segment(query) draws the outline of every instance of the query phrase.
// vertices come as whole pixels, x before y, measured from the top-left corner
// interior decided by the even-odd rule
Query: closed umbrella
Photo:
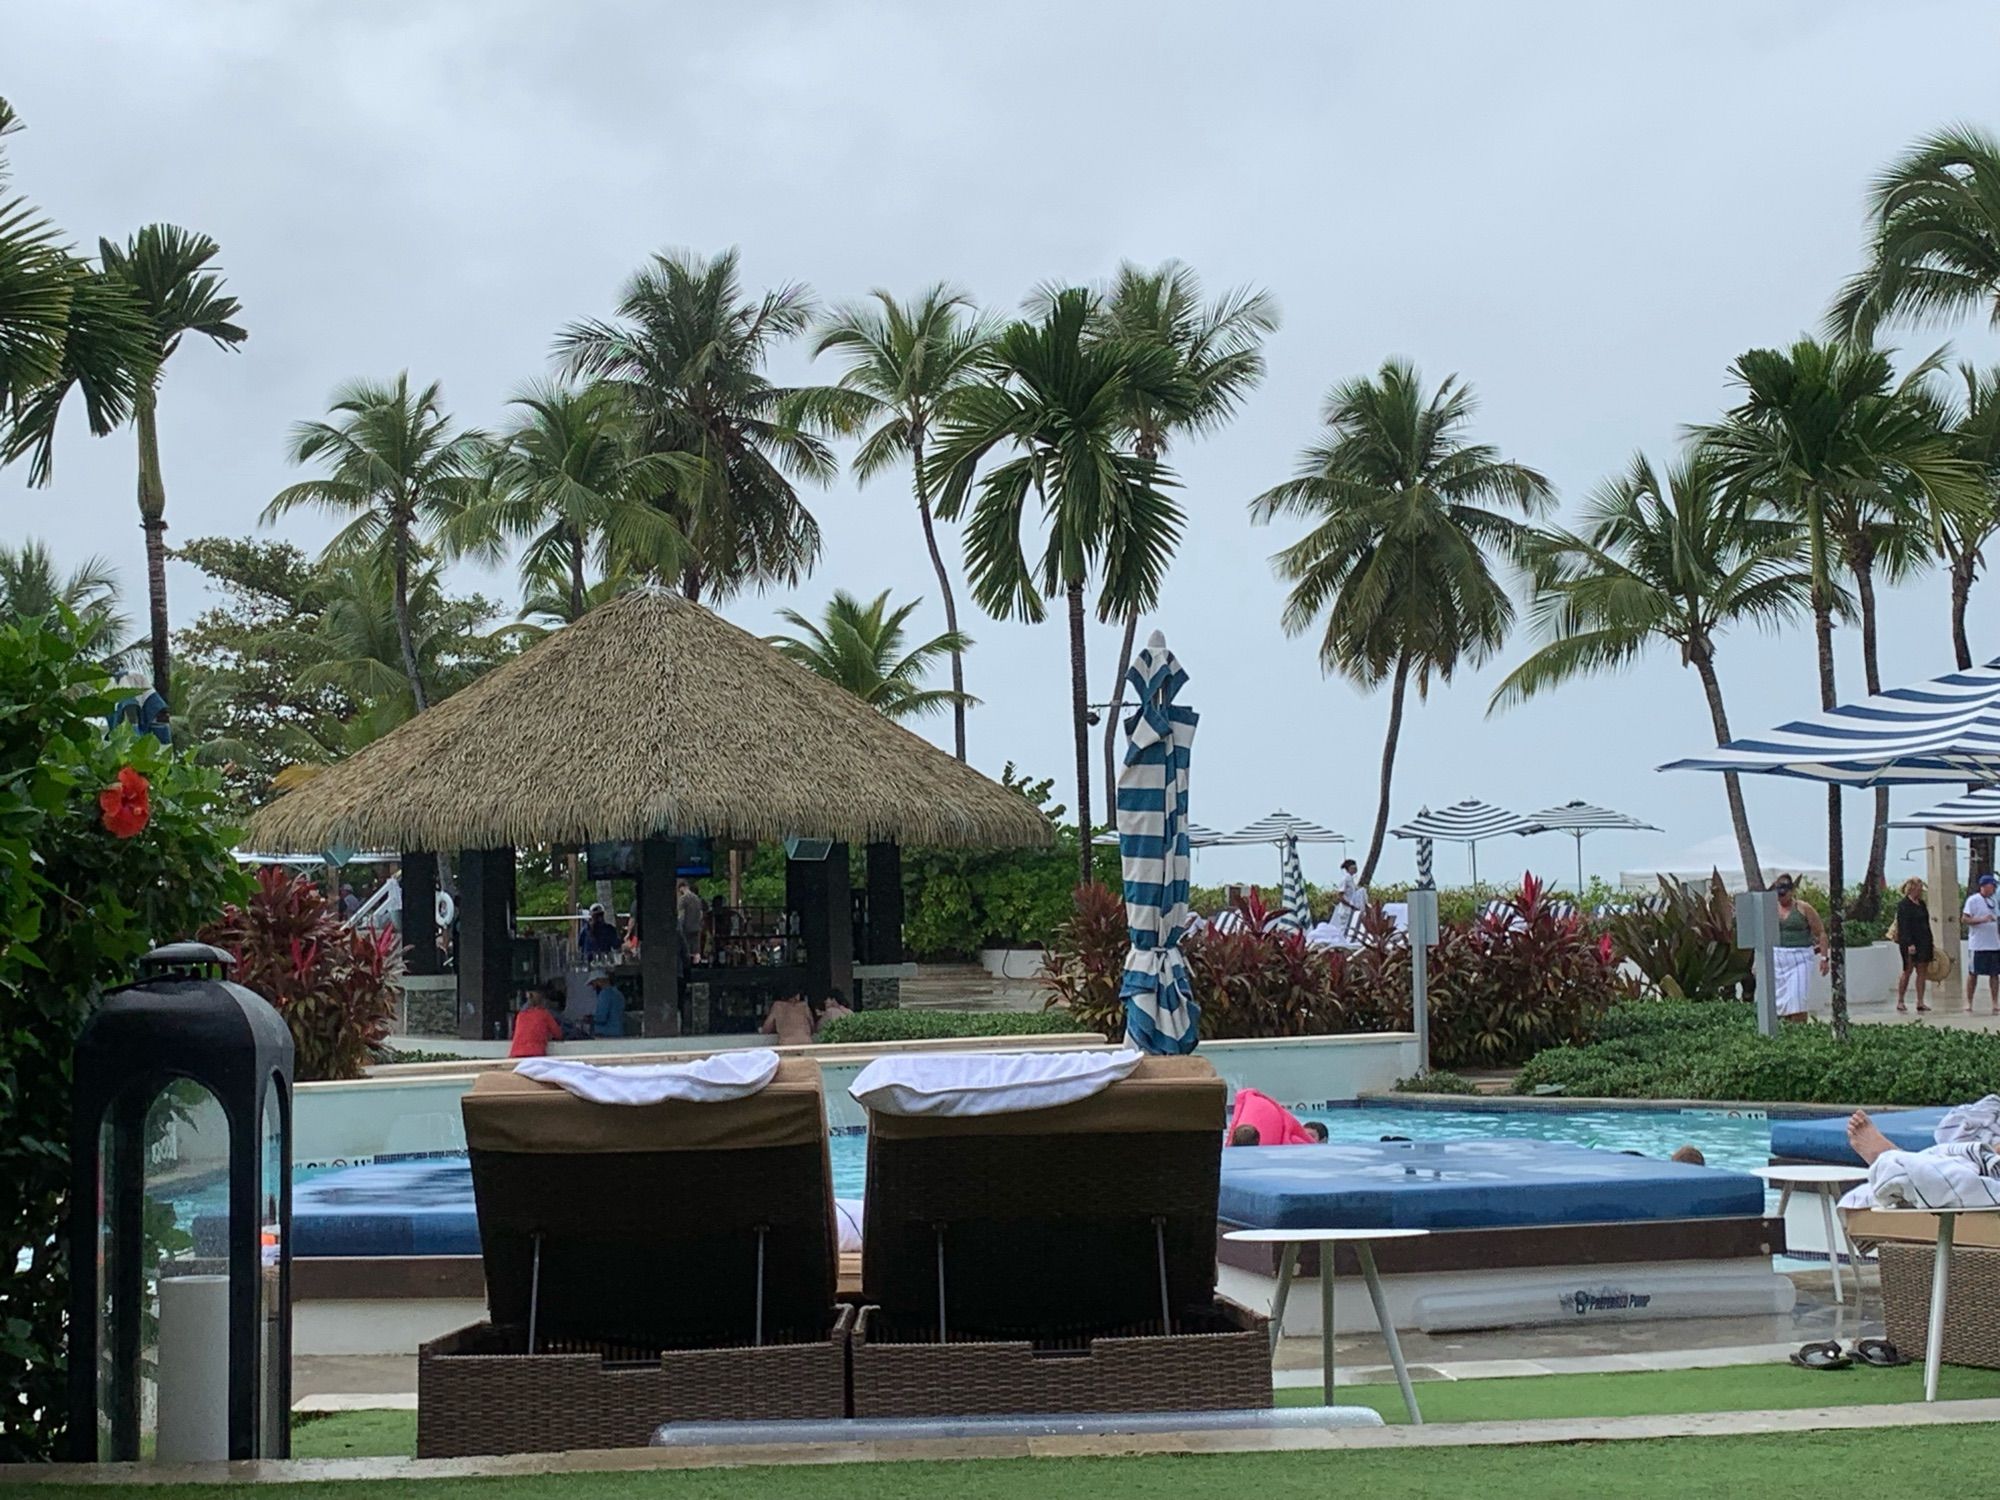
[[[1532,820],[1543,830],[1571,833],[1576,842],[1577,876],[1577,894],[1580,900],[1584,892],[1581,847],[1583,838],[1592,832],[1605,830],[1662,831],[1627,814],[1593,806],[1580,800],[1572,801],[1533,815]]]
[[[1138,705],[1126,721],[1127,745],[1116,793],[1117,819],[1130,946],[1121,986],[1128,1042],[1144,1051],[1166,1055],[1193,1052],[1198,1042],[1199,1012],[1180,945],[1189,921],[1188,769],[1198,714],[1177,700],[1187,677],[1156,630],[1133,661],[1126,678]]]
[[[1311,909],[1295,836],[1287,835],[1280,845],[1281,896],[1284,909],[1271,925],[1303,932],[1311,926]]]
[[[1470,851],[1472,883],[1477,888],[1477,844],[1487,839],[1504,835],[1525,835],[1543,831],[1541,824],[1504,809],[1475,799],[1467,799],[1435,813],[1426,807],[1410,822],[1391,830],[1393,837],[1466,843]]]

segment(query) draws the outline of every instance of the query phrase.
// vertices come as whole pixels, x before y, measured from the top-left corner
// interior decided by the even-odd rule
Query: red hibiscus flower
[[[98,798],[103,826],[117,838],[125,839],[137,836],[147,826],[150,816],[149,784],[146,777],[128,765],[120,770],[116,784],[101,791]]]

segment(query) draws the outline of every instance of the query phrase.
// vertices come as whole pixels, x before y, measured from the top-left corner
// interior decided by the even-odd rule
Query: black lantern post
[[[80,1461],[139,1459],[143,1429],[156,1424],[160,1459],[285,1457],[289,1453],[291,1104],[294,1052],[288,1026],[266,1000],[223,977],[232,957],[212,947],[187,942],[158,949],[142,960],[139,983],[111,993],[83,1027],[74,1054],[70,1252],[72,1277],[69,1364],[72,1457]]]

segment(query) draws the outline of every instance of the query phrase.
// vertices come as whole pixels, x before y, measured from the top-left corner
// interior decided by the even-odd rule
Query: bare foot
[[[1908,1010],[1906,1004],[1899,1002],[1895,1008],[1898,1013],[1903,1013],[1907,1014]]]
[[[1865,1111],[1857,1111],[1849,1118],[1847,1133],[1850,1146],[1864,1162],[1871,1165],[1884,1152],[1896,1149],[1893,1142],[1883,1134]]]

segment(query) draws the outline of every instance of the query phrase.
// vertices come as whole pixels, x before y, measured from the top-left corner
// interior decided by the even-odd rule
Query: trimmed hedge
[[[1599,1023],[1594,1042],[1547,1049],[1526,1063],[1516,1081],[1515,1092],[1554,1091],[1577,1097],[1671,1098],[1840,1104],[1942,1105],[1966,1102],[2000,1090],[2000,1035],[1908,1025],[1855,1025],[1848,1043],[1837,1043],[1829,1026],[1785,1024],[1773,1039],[1756,1035],[1751,1005],[1731,1002],[1638,1002],[1613,1008]]]
[[[871,1044],[904,1041],[1084,1033],[1089,1029],[1065,1011],[969,1013],[922,1010],[887,1009],[866,1011],[833,1020],[823,1027],[814,1040],[828,1044],[858,1043]]]
[[[1476,1085],[1456,1073],[1444,1070],[1430,1070],[1396,1080],[1391,1091],[1418,1094],[1477,1095],[1480,1091]]]

